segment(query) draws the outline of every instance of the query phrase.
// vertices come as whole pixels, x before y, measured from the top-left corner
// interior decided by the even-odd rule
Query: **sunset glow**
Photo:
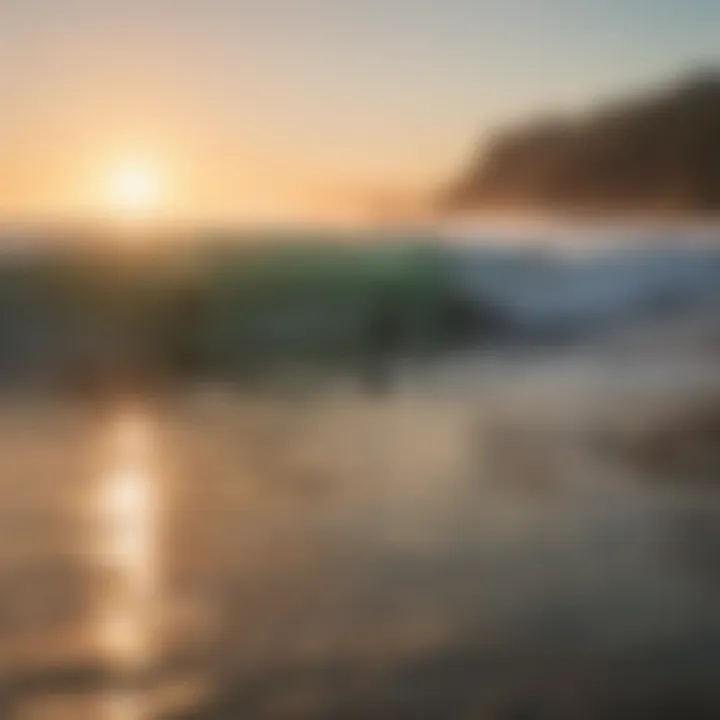
[[[105,184],[105,206],[110,214],[122,220],[145,219],[155,216],[161,211],[165,196],[164,182],[159,171],[147,162],[133,160],[121,163],[108,172]]]

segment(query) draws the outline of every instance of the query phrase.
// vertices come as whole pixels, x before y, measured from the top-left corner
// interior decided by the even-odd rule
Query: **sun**
[[[105,204],[109,212],[120,219],[147,219],[157,215],[163,203],[164,195],[164,183],[160,171],[150,163],[139,160],[130,160],[120,163],[108,171],[105,183]]]

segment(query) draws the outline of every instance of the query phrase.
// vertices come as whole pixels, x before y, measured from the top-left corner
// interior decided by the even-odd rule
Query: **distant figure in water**
[[[155,360],[158,365],[155,369],[161,380],[173,382],[181,382],[197,379],[202,371],[202,359],[199,346],[198,332],[204,320],[203,296],[200,288],[191,285],[184,288],[177,297],[173,311],[166,316],[160,335],[161,340]]]
[[[362,371],[364,388],[370,394],[383,394],[391,390],[392,380],[392,363],[401,347],[403,332],[403,323],[402,318],[395,308],[389,301],[378,305],[371,315],[364,342],[364,365]]]

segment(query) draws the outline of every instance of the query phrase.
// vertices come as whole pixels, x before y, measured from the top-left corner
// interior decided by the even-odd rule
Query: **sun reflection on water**
[[[100,523],[99,546],[108,577],[102,589],[97,618],[97,634],[103,654],[117,675],[119,690],[103,699],[103,718],[110,720],[140,720],[150,714],[141,690],[143,675],[152,663],[157,641],[156,635],[159,594],[157,557],[158,537],[158,474],[154,466],[155,453],[152,423],[148,415],[137,409],[126,409],[118,414],[111,425],[107,436],[105,470],[101,476],[96,508]]]

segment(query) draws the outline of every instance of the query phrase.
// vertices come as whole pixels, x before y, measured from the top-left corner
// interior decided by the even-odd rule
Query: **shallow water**
[[[708,482],[657,483],[595,445],[596,431],[614,411],[605,391],[564,374],[573,401],[559,399],[551,378],[501,381],[469,391],[408,389],[383,397],[365,397],[348,388],[310,397],[266,398],[211,391],[103,408],[45,402],[9,403],[0,416],[0,532],[0,717],[50,720],[177,718],[526,718],[717,717],[720,710],[720,497]]]

